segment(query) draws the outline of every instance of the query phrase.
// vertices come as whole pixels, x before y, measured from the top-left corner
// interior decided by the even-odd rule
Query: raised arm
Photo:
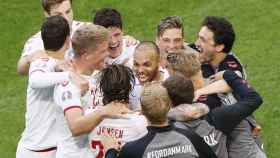
[[[29,84],[31,88],[44,88],[54,86],[57,84],[62,83],[66,81],[69,81],[69,72],[47,72],[37,71],[32,73],[31,73],[29,77]]]
[[[105,118],[110,118],[114,117],[119,118],[122,113],[127,113],[129,110],[124,106],[120,105],[117,103],[111,103],[105,106],[103,106],[96,110],[92,112],[85,115],[82,107],[80,90],[76,86],[71,83],[66,84],[68,85],[59,85],[55,87],[54,95],[54,99],[57,105],[61,107],[62,108],[70,130],[73,136],[78,136],[89,132],[93,129]]]
[[[17,71],[19,75],[28,75],[30,64],[34,61],[40,58],[44,57],[48,57],[47,54],[46,54],[42,51],[38,51],[34,52],[34,53],[22,56],[20,58],[18,61],[17,66]]]
[[[53,61],[51,59],[47,57],[48,58],[41,58],[36,60],[32,62],[30,66],[29,77],[28,83],[31,88],[44,88],[54,86],[57,84],[62,83],[66,81],[69,81],[70,75],[70,73],[68,72],[51,72],[54,71],[55,62],[51,62]]]
[[[168,118],[172,120],[181,121],[187,121],[196,119],[201,117],[202,116],[206,115],[209,111],[209,109],[207,105],[200,103],[196,103],[192,104],[183,104],[171,109],[168,113]]]
[[[29,69],[29,67],[32,61],[33,61],[39,57],[43,55],[45,56],[44,51],[43,41],[42,41],[40,32],[37,33],[27,40],[24,46],[23,50],[21,54],[21,56],[17,63],[17,70],[18,74],[23,75],[28,75]]]
[[[244,80],[237,75],[237,74],[232,71],[225,71],[223,75],[223,77],[226,82],[231,88],[233,92],[240,96],[240,100],[238,100],[236,104],[226,106],[222,106],[214,109],[208,114],[208,118],[211,124],[213,124],[216,128],[220,130],[226,134],[229,134],[233,129],[236,125],[237,125],[244,119],[248,116],[252,114],[262,103],[262,99],[260,95]]]
[[[216,81],[202,88],[195,91],[195,99],[193,100],[197,100],[200,96],[205,95],[209,95],[219,93],[227,93],[232,91],[231,87],[229,86],[225,80],[220,80]]]

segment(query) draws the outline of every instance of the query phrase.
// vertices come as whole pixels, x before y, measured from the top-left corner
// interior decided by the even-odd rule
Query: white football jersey
[[[91,94],[93,99],[93,103],[91,108],[95,108],[97,106],[103,106],[103,101],[102,103],[103,96],[102,92],[99,86],[99,74],[97,73],[91,78],[90,82],[92,86],[91,87]],[[140,100],[140,96],[142,91],[142,86],[136,78],[135,84],[134,87],[129,96],[129,108],[134,111],[141,110]],[[169,77],[169,74],[167,70],[162,68],[160,68],[160,72],[162,75],[162,77],[163,81]]]
[[[57,156],[58,158],[62,158],[66,157],[69,158],[73,158],[80,157],[84,151],[85,147],[85,140],[86,136],[85,135],[74,137],[73,137],[70,129],[69,128],[67,121],[65,117],[65,112],[73,108],[79,108],[83,111],[84,111],[89,107],[92,102],[92,99],[89,91],[84,95],[81,98],[80,89],[70,81],[63,84],[60,84],[55,87],[53,96],[55,102],[57,106],[58,115],[57,119],[58,129],[58,135],[60,139],[58,143]],[[89,76],[85,78],[89,79]]]
[[[27,56],[35,52],[40,50],[44,50],[44,47],[41,35],[41,32],[40,31],[38,32],[34,35],[28,39],[24,46],[24,48],[22,52],[22,56]],[[75,31],[81,26],[85,23],[83,22],[77,21],[73,21],[72,24],[71,37]],[[66,52],[66,58],[68,54]]]
[[[143,88],[143,84],[142,86],[139,81],[135,76],[136,80],[135,85],[131,93],[130,92],[129,101],[129,108],[134,111],[138,111],[141,110],[141,106],[140,99]],[[162,81],[166,80],[169,76],[169,74],[167,70],[168,69],[164,69],[160,67],[159,70],[162,76]]]
[[[96,157],[100,157],[104,156],[104,147],[101,141],[102,136],[110,136],[113,138],[117,139],[120,143],[124,144],[128,142],[136,140],[142,137],[147,134],[147,121],[145,117],[142,114],[138,113],[133,113],[131,114],[126,114],[125,117],[127,118],[119,119],[104,119],[88,136],[87,151],[89,152],[91,156],[87,156],[88,158],[90,157],[94,158]]]
[[[95,73],[91,76],[90,82],[89,80],[91,86],[90,91],[90,92],[92,99],[92,103],[90,109],[93,109],[98,106],[103,106],[103,97],[100,87],[99,79],[100,75],[99,71]]]
[[[115,58],[107,57],[105,60],[106,65],[118,64],[122,64],[127,66],[131,68],[133,65],[133,63],[131,63],[133,56],[136,46],[137,45],[133,45],[128,47],[126,45],[126,41],[127,40],[123,39],[122,52],[119,56]]]
[[[20,142],[26,149],[37,150],[41,150],[56,146],[57,141],[56,124],[56,109],[55,104],[53,100],[53,95],[54,85],[46,88],[33,88],[28,84],[27,92],[26,107],[26,112],[25,117],[26,121],[25,126]],[[54,72],[54,68],[58,60],[51,58],[41,58],[31,63],[29,71],[29,76],[35,75],[37,73],[43,73]]]

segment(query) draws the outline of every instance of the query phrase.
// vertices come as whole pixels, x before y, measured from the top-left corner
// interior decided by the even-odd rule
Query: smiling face
[[[92,69],[96,69],[100,70],[104,68],[105,68],[105,58],[108,57],[108,41],[105,41],[101,43],[97,48],[93,49],[94,48],[89,48],[88,51],[87,57],[86,57],[90,68]]]
[[[157,37],[157,43],[159,48],[161,52],[166,52],[166,53],[170,52],[174,52],[175,51],[183,48],[184,41],[183,36],[182,29],[176,28],[172,28],[170,29],[166,29],[161,36]]]
[[[122,46],[123,42],[122,44],[123,33],[121,29],[117,27],[110,27],[108,28],[110,36],[109,41],[109,49],[108,47],[109,56],[112,58],[117,58],[122,52]]]
[[[89,70],[100,69],[104,68],[105,66],[104,59],[108,56],[108,52],[109,38],[108,30],[102,26],[91,24],[90,23],[81,26],[75,31],[72,37],[72,46],[74,50],[75,54],[74,58],[80,61],[83,66],[84,67]]]
[[[141,84],[153,81],[159,73],[159,54],[152,49],[148,49],[136,49],[136,50],[134,54],[134,62],[133,69],[136,75],[136,76]]]
[[[216,48],[214,39],[214,35],[212,31],[210,30],[205,26],[203,26],[200,31],[199,30],[198,37],[196,43],[197,48],[199,49],[201,53],[200,54],[200,58],[203,60],[201,61],[209,62],[213,59],[216,52]]]

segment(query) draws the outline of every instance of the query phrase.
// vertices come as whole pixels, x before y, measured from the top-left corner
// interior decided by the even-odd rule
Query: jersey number
[[[99,150],[99,151],[96,157],[97,158],[103,158],[104,154],[104,147],[102,143],[101,142],[101,141],[92,140],[91,143],[91,145],[93,149],[97,149],[98,146]]]

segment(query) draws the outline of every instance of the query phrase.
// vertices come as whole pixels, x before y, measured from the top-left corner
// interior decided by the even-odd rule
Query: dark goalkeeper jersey
[[[176,128],[173,125],[162,127],[156,127],[148,126],[148,134],[138,140],[125,144],[120,153],[119,157],[122,158],[161,158],[165,157],[172,158],[199,158],[197,157],[204,158],[202,157],[212,158],[216,157],[215,153],[211,149],[203,140],[203,139],[193,132],[187,130]]]
[[[233,90],[233,92],[239,95],[241,99],[239,101],[232,105],[218,107],[209,112],[205,117],[196,120],[185,122],[175,122],[176,127],[187,129],[191,129],[204,138],[205,142],[212,148],[219,158],[228,158],[228,152],[226,144],[227,142],[227,136],[231,135],[234,128],[245,118],[251,114],[262,104],[262,100],[259,94],[241,78],[237,74],[232,71],[226,71],[223,77],[228,84]],[[239,142],[237,147],[240,147]],[[234,142],[238,142],[239,139]]]

